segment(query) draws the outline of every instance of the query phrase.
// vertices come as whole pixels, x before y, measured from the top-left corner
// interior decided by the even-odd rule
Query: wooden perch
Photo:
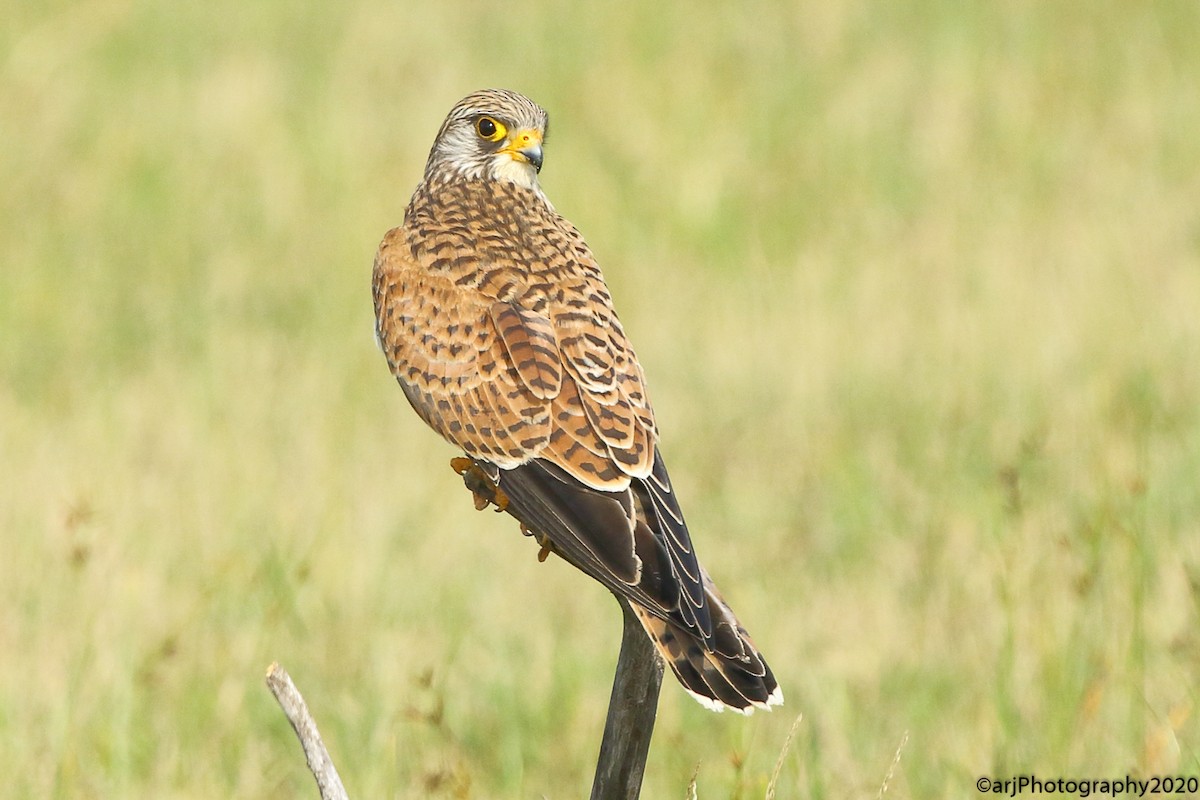
[[[623,634],[606,723],[591,794],[591,800],[635,800],[639,796],[649,747],[654,727],[664,666],[643,628],[624,599],[617,596],[623,615]]]
[[[618,597],[623,612],[623,635],[607,717],[591,794],[591,800],[635,800],[639,796],[648,752],[655,721],[664,665],[626,601]],[[348,800],[347,794],[305,702],[286,671],[276,662],[267,671],[266,682],[291,724],[303,748],[309,768],[316,780],[322,800]]]
[[[319,732],[303,698],[288,674],[278,663],[274,661],[267,671],[266,682],[285,714],[302,745],[309,768],[316,780],[322,800],[348,800],[347,794],[330,756],[321,739]]]

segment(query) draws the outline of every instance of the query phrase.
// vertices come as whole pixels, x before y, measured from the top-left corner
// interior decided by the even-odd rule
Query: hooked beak
[[[541,132],[532,128],[526,128],[516,132],[503,151],[509,153],[514,160],[524,163],[528,163],[534,167],[535,171],[540,172],[543,162],[543,151],[542,146],[543,136]]]

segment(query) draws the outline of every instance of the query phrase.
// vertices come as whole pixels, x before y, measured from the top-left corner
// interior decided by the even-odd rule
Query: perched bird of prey
[[[504,89],[471,93],[452,108],[437,134],[424,173],[399,226],[385,234],[374,263],[373,286],[377,341],[408,400],[425,422],[466,456],[451,460],[482,508],[490,503],[514,516],[542,547],[540,558],[553,551],[627,601],[679,682],[707,708],[745,712],[782,703],[782,694],[771,671],[699,562],[657,443],[658,435],[643,371],[621,325],[597,263],[579,231],[556,212],[538,183],[548,122],[547,112],[526,97]]]

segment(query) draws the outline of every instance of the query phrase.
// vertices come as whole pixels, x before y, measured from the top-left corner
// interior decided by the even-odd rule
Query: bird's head
[[[471,178],[504,180],[530,188],[535,187],[543,159],[543,147],[548,127],[548,116],[544,109],[524,96],[508,90],[492,89],[475,92],[458,102],[448,115],[436,138],[427,163],[425,174],[427,180],[441,176],[458,176]]]

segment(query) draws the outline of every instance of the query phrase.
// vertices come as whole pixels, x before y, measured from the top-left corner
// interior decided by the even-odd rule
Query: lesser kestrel
[[[651,640],[683,686],[708,709],[749,711],[783,702],[773,673],[700,564],[657,445],[658,435],[642,369],[620,323],[599,267],[578,230],[554,210],[538,183],[548,122],[546,111],[524,96],[505,90],[484,90],[467,96],[450,111],[435,139],[425,170],[400,226],[386,233],[374,262],[373,287],[377,337],[389,365],[412,406],[428,425],[467,456],[452,461],[482,506],[491,502],[516,517],[546,552],[554,552],[628,601]]]

